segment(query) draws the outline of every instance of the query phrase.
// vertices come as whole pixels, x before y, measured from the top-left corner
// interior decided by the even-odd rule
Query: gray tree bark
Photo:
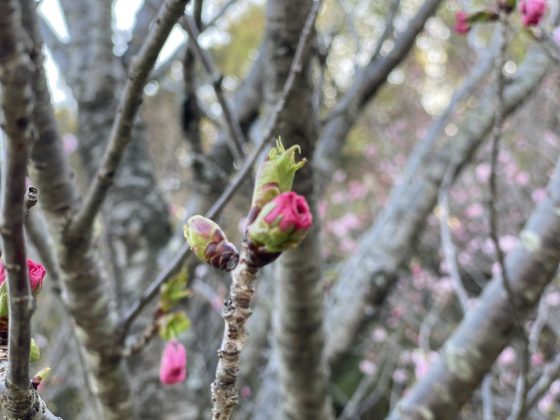
[[[280,418],[288,419],[332,419],[332,411],[328,389],[328,371],[323,351],[325,339],[323,327],[324,299],[319,242],[318,218],[315,211],[313,168],[309,163],[296,174],[293,190],[305,196],[314,214],[314,227],[297,248],[284,252],[277,266],[275,286],[276,301],[273,325],[274,342],[279,351],[279,374],[281,390]],[[273,106],[289,73],[291,64],[305,20],[313,1],[268,1],[266,10],[265,89],[266,101],[269,107]],[[304,62],[303,69],[296,79],[292,94],[288,97],[286,106],[281,113],[278,132],[287,147],[297,144],[302,147],[302,156],[312,156],[318,133],[317,111],[313,106],[313,85],[311,77],[311,61],[308,56]]]
[[[405,419],[453,419],[490,369],[499,354],[509,342],[516,326],[515,319],[512,315],[512,304],[500,275],[497,275],[483,293],[477,306],[468,312],[466,317],[445,344],[439,354],[439,358],[432,367],[427,376],[414,386],[389,417],[390,420]],[[560,261],[560,215],[558,211],[560,204],[560,161],[558,161],[553,177],[548,187],[548,197],[537,206],[520,234],[520,246],[508,255],[506,261],[506,269],[513,294],[513,298],[517,314],[524,318],[535,308],[545,287],[553,280]]]
[[[437,195],[445,174],[450,166],[456,176],[474,153],[492,128],[494,111],[492,105],[493,91],[480,101],[476,108],[470,111],[459,128],[458,135],[452,138],[442,137],[429,149],[420,144],[413,153],[403,179],[399,185],[393,189],[388,202],[372,227],[362,236],[358,249],[341,267],[338,280],[330,295],[327,317],[329,332],[327,344],[328,359],[333,362],[350,348],[356,336],[368,320],[375,313],[374,309],[384,298],[398,278],[398,270],[410,257],[415,241],[437,200]],[[525,100],[546,74],[550,61],[547,55],[538,48],[530,52],[514,78],[506,88],[504,97],[505,115],[511,114]]]

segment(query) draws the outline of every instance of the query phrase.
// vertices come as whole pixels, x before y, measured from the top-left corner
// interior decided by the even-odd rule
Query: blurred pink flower
[[[393,376],[393,379],[396,383],[401,384],[405,383],[408,379],[408,374],[406,370],[402,369],[396,369],[393,373],[392,378]]]
[[[556,291],[555,291],[545,295],[544,299],[546,304],[550,306],[556,306],[560,304],[560,292]]]
[[[468,218],[477,218],[483,215],[485,211],[485,209],[483,205],[479,203],[473,203],[466,208],[465,212],[465,216]]]
[[[380,327],[377,328],[376,327],[373,333],[373,337],[374,341],[379,342],[383,342],[387,337],[387,333],[385,329]]]
[[[506,347],[502,352],[498,358],[498,363],[502,365],[509,365],[515,362],[516,358],[516,354],[513,348],[511,347]]]
[[[535,202],[537,204],[544,200],[545,199],[547,195],[547,191],[546,188],[538,188],[531,193],[531,197],[534,203]]]
[[[468,21],[468,16],[466,12],[462,10],[456,12],[455,17],[455,31],[460,34],[464,34],[468,33],[470,29],[470,25]]]
[[[357,181],[351,181],[349,185],[349,194],[351,199],[354,200],[358,200],[366,196],[368,192],[368,189],[366,185]]]
[[[539,366],[543,364],[544,360],[544,357],[542,353],[540,352],[536,352],[531,355],[531,364],[535,366]]]
[[[530,176],[527,172],[523,171],[520,171],[515,177],[515,182],[517,185],[524,186],[528,185],[530,180]]]
[[[523,25],[527,27],[532,26],[538,25],[544,14],[546,9],[546,0],[521,0],[520,5],[520,11],[522,15],[522,21]]]
[[[183,382],[186,378],[187,372],[186,368],[187,358],[186,350],[182,343],[172,339],[171,341],[167,342],[162,355],[159,374],[160,382],[164,384],[175,384]]]
[[[499,242],[500,246],[505,253],[507,253],[511,251],[517,246],[518,242],[518,238],[514,236],[510,235],[503,235],[499,240]]]
[[[75,135],[71,133],[65,133],[62,137],[63,148],[66,155],[68,155],[72,154],[77,150],[78,146],[78,141]]]
[[[475,169],[475,175],[476,179],[480,182],[487,182],[489,178],[491,171],[491,167],[489,163],[482,163],[478,165],[477,165]]]
[[[374,374],[376,372],[377,368],[376,364],[374,362],[367,359],[363,359],[365,360],[360,361],[359,366],[360,371],[366,375],[370,376]]]
[[[241,392],[240,393],[242,398],[246,400],[247,399],[249,399],[252,395],[252,391],[250,387],[246,385],[241,388]]]
[[[560,44],[560,26],[558,27],[556,27],[553,31],[553,39],[559,46]]]

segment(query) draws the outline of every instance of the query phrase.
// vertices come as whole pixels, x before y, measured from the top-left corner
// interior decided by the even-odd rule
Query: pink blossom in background
[[[511,251],[517,246],[518,242],[518,238],[514,236],[510,235],[505,235],[500,238],[499,237],[499,242],[500,246],[505,253],[507,253]]]
[[[377,153],[377,146],[376,146],[373,144],[368,144],[365,149],[365,153],[366,157],[371,158],[372,158],[376,157]]]
[[[376,372],[377,368],[376,364],[374,362],[367,359],[363,359],[365,360],[360,361],[359,366],[360,371],[366,375],[370,376],[374,374]]]
[[[347,176],[346,172],[343,171],[339,169],[334,172],[333,179],[336,182],[343,182],[345,179],[346,181]]]
[[[320,218],[323,219],[325,218],[327,210],[327,204],[324,200],[320,200],[318,203],[317,207],[317,211]]]
[[[553,39],[556,43],[556,44],[560,45],[560,26],[558,27],[556,27],[553,31]]]
[[[468,21],[468,16],[466,12],[462,10],[456,12],[455,17],[455,31],[460,34],[464,34],[468,33],[470,29],[470,25]]]
[[[475,169],[475,175],[476,179],[480,182],[488,182],[489,177],[491,172],[491,165],[488,163],[482,163],[478,165],[477,165]]]
[[[362,221],[358,217],[355,213],[348,212],[343,216],[337,219],[328,222],[326,228],[338,237],[342,238],[348,235],[349,232],[353,230],[360,229],[363,225]]]
[[[340,204],[345,202],[346,200],[346,195],[344,191],[340,190],[339,191],[335,191],[331,196],[331,201],[336,204]]]
[[[183,344],[175,340],[167,342],[162,355],[159,374],[160,382],[164,384],[175,384],[183,382],[186,378],[187,372],[186,368],[187,358],[186,350]]]
[[[500,355],[497,360],[500,365],[509,365],[515,362],[516,360],[516,354],[513,348],[508,346],[504,349]]]
[[[558,148],[560,145],[560,139],[557,134],[551,131],[547,131],[543,134],[543,138],[547,144]],[[560,27],[559,27],[555,29],[560,33]]]
[[[560,304],[560,292],[556,291],[555,291],[545,295],[544,299],[546,304],[550,306],[556,306]]]
[[[546,188],[538,188],[531,193],[531,197],[534,203],[538,204],[539,203],[544,200],[547,196],[547,192]]]
[[[368,193],[368,189],[366,185],[357,181],[351,181],[349,185],[349,194],[351,199],[354,200],[358,200],[364,198]]]
[[[379,342],[384,342],[387,337],[387,332],[384,328],[378,327],[374,329],[373,336],[374,341]]]
[[[524,186],[528,185],[530,180],[530,176],[527,172],[523,171],[520,171],[515,177],[515,182],[517,185]]]
[[[65,152],[67,156],[72,154],[77,150],[78,146],[78,141],[75,135],[71,133],[66,133],[62,135],[62,140],[64,152]]]
[[[539,366],[543,364],[544,360],[544,357],[542,353],[540,352],[536,352],[531,355],[531,364],[535,366]]]
[[[520,10],[522,17],[522,21],[523,25],[527,27],[532,26],[538,25],[544,14],[546,10],[546,0],[521,0],[520,5]]]
[[[480,203],[473,203],[467,207],[465,211],[465,215],[466,217],[471,219],[473,218],[477,218],[481,216],[485,213],[485,209],[483,205]]]
[[[252,391],[250,387],[246,385],[241,388],[241,392],[240,393],[242,398],[246,400],[250,398],[252,395]]]
[[[538,407],[539,411],[545,415],[548,414],[554,405],[554,398],[549,391],[538,403],[537,407]]]
[[[416,381],[420,380],[428,373],[431,366],[437,359],[439,353],[433,352],[427,353],[420,349],[416,349],[412,351],[411,358],[414,365]]]
[[[356,241],[346,237],[343,237],[340,243],[339,247],[340,251],[346,254],[349,254],[355,251],[358,245]]]
[[[392,377],[395,382],[399,384],[403,384],[407,381],[409,376],[407,371],[399,368],[394,370]]]

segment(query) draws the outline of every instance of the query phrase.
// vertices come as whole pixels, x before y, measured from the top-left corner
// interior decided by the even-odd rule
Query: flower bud
[[[236,248],[232,243],[228,241],[220,226],[213,221],[200,215],[195,215],[189,219],[187,223],[184,227],[184,234],[190,247],[195,255],[202,261],[205,262],[218,269],[229,271],[233,270],[236,266],[239,260],[239,254]]]
[[[42,288],[44,278],[47,273],[43,265],[30,259],[27,259],[28,275],[31,290],[33,297],[37,298]],[[3,286],[5,284],[6,276],[6,271],[3,263],[0,261],[0,286]],[[0,316],[2,316],[2,312],[1,303],[0,301]],[[1,296],[0,297],[1,302]]]
[[[45,379],[50,373],[53,370],[49,367],[44,367],[46,368],[41,369],[38,373],[33,376],[32,381],[32,385],[34,389],[37,389]]]
[[[248,237],[252,245],[256,245],[259,250],[270,253],[278,253],[295,246],[304,238],[312,224],[312,215],[304,197],[292,192],[287,192],[279,195],[270,202],[266,204],[255,220],[248,228]]]
[[[461,10],[456,12],[455,19],[455,31],[460,34],[465,34],[469,32],[470,30],[470,26],[467,13]]]
[[[295,145],[286,150],[280,139],[277,139],[276,146],[271,149],[266,160],[258,167],[255,183],[251,207],[261,209],[267,203],[280,194],[291,190],[295,174],[295,172],[305,165],[306,159],[296,162],[295,157],[295,153],[300,151],[300,147]]]
[[[542,18],[546,10],[546,0],[522,0],[520,3],[520,10],[522,17],[522,21],[523,25],[527,27],[532,26],[538,25]]]
[[[159,374],[160,382],[164,384],[175,384],[183,382],[185,380],[187,373],[186,367],[187,359],[186,350],[182,343],[172,339],[171,341],[167,342],[162,355]]]

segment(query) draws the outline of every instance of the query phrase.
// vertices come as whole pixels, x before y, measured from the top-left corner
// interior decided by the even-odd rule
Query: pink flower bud
[[[523,25],[527,27],[532,26],[538,25],[542,18],[546,10],[546,0],[522,0],[520,3],[520,11],[522,15],[522,21]]]
[[[30,259],[27,259],[28,275],[30,283],[31,290],[35,298],[40,291],[42,287],[44,278],[47,273],[43,265]],[[4,264],[0,261],[0,286],[5,282],[6,278],[6,274]]]
[[[470,30],[470,25],[468,19],[468,14],[464,11],[461,10],[456,12],[455,19],[455,31],[460,34],[465,34],[469,32]]]
[[[187,358],[186,350],[182,343],[175,340],[167,342],[162,355],[159,374],[160,382],[164,384],[175,384],[183,382],[186,378],[187,372],[186,368]]]
[[[255,220],[248,228],[248,236],[252,244],[262,249],[262,251],[270,253],[277,253],[289,248],[296,246],[304,237],[312,225],[312,216],[305,198],[293,192],[287,192],[279,195],[270,202],[266,204]]]

